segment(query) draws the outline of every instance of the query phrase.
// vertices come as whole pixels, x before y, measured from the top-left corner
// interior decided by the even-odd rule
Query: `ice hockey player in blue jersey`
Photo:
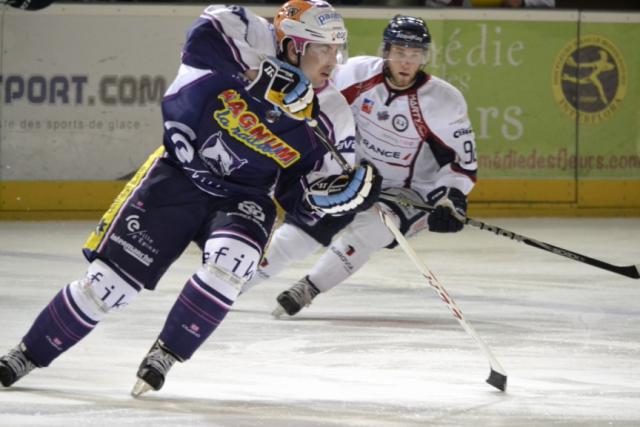
[[[192,240],[203,250],[203,264],[186,282],[154,344],[138,368],[133,396],[161,388],[172,364],[187,361],[227,315],[244,283],[252,276],[261,259],[276,218],[275,198],[285,211],[303,221],[314,222],[327,212],[347,213],[369,208],[377,197],[380,181],[374,167],[364,162],[342,180],[335,177],[343,171],[316,137],[318,132],[343,149],[343,155],[353,161],[354,126],[348,104],[328,80],[343,51],[347,36],[342,17],[325,1],[292,0],[279,8],[273,24],[240,6],[209,6],[189,30],[178,73],[162,101],[164,133],[163,145],[152,154],[114,201],[86,242],[83,252],[90,263],[85,276],[63,287],[39,315],[18,346],[0,358],[0,381],[6,388],[37,367],[45,367],[92,331],[108,313],[129,305],[142,289],[153,290],[161,277]],[[341,184],[328,189],[318,182]],[[313,192],[323,187],[323,198]]]

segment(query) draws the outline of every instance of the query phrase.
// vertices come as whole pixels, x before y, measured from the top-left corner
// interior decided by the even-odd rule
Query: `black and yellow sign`
[[[553,69],[553,88],[554,98],[564,112],[574,119],[578,115],[579,123],[598,124],[608,119],[620,109],[627,87],[627,70],[623,55],[617,47],[610,41],[600,35],[586,35],[567,44],[560,52],[556,58]]]

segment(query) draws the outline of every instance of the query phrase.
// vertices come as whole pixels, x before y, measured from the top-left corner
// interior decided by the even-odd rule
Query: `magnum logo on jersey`
[[[580,123],[597,124],[610,118],[620,107],[626,92],[627,84],[627,71],[623,56],[619,49],[610,41],[598,35],[586,35],[578,40],[573,40],[564,46],[556,58],[553,69],[553,88],[554,98],[562,110],[572,118],[578,114]]]
[[[255,114],[248,110],[246,101],[242,99],[239,93],[232,89],[221,92],[217,97],[224,103],[224,108],[214,112],[213,116],[217,123],[223,128],[235,139],[257,152],[271,158],[284,168],[289,167],[300,159],[300,153],[275,135],[261,122]]]

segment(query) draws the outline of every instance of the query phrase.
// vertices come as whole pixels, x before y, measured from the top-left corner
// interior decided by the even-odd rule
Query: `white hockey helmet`
[[[279,52],[284,52],[285,40],[289,39],[294,43],[296,50],[300,55],[304,54],[306,46],[310,43],[333,44],[341,45],[346,51],[347,31],[342,17],[328,2],[321,0],[291,0],[280,7],[274,19],[274,24]]]

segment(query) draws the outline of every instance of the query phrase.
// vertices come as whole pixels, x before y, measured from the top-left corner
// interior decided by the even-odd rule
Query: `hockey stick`
[[[466,320],[462,312],[435,276],[428,268],[425,263],[421,260],[392,220],[382,209],[377,208],[382,221],[393,235],[400,246],[418,269],[431,287],[435,289],[441,299],[448,307],[453,315],[467,333],[473,337],[476,342],[480,347],[489,361],[491,370],[486,382],[496,388],[502,391],[506,391],[507,380],[507,376],[505,371],[495,357],[487,345],[480,337],[475,330]],[[327,139],[319,128],[314,127],[314,133],[325,147],[334,157],[345,172],[351,171],[351,166]]]
[[[429,270],[425,263],[419,258],[404,236],[386,213],[382,209],[378,208],[379,213],[383,222],[393,235],[398,243],[415,265],[431,287],[435,289],[441,299],[448,307],[453,315],[468,334],[472,336],[488,358],[491,368],[490,374],[486,382],[504,392],[506,388],[507,378],[506,373],[489,348],[486,344],[479,336],[473,327],[466,320],[463,314],[433,273]]]
[[[599,268],[631,278],[636,279],[640,279],[640,264],[636,265],[620,266],[615,265],[596,259],[531,238],[516,233],[472,218],[466,217],[464,223],[475,227],[528,245],[543,250],[562,256]],[[391,193],[382,193],[382,198],[400,203],[406,205],[428,212],[432,212],[435,208]]]

